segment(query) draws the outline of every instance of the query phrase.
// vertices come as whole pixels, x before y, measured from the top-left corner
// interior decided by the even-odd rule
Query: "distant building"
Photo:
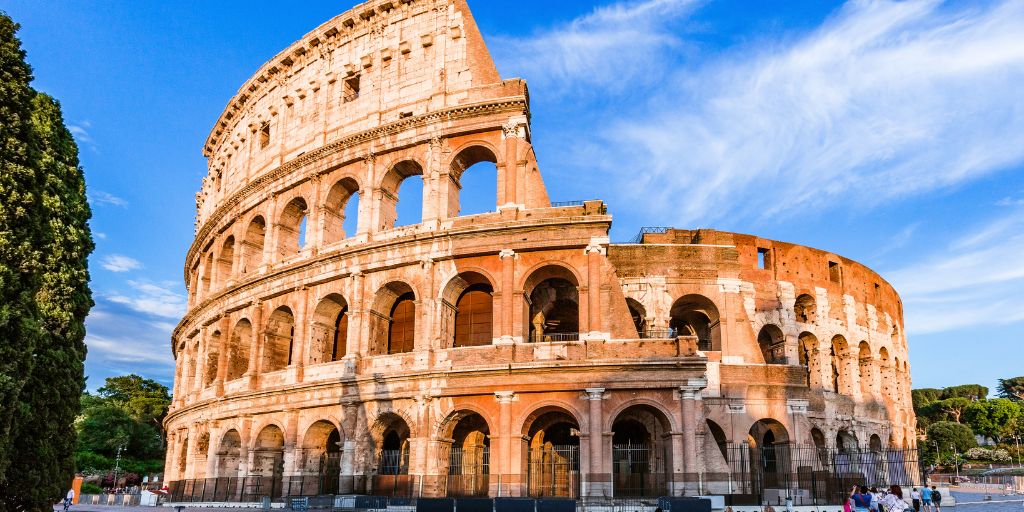
[[[316,28],[261,67],[224,109],[203,149],[210,168],[198,197],[197,235],[185,261],[190,308],[172,335],[176,369],[174,401],[165,425],[169,434],[165,477],[173,494],[220,502],[272,496],[348,493],[451,495],[637,496],[704,493],[776,497],[834,493],[839,477],[881,484],[915,472],[899,450],[916,446],[902,307],[894,288],[869,268],[826,251],[716,230],[647,229],[631,243],[609,243],[611,216],[602,200],[551,203],[531,143],[529,97],[525,81],[500,77],[464,0],[397,0],[366,2]],[[491,213],[459,216],[463,172],[482,161],[496,164],[497,195]],[[422,175],[422,222],[395,227],[401,182]],[[354,230],[344,231],[345,211],[358,216]]]

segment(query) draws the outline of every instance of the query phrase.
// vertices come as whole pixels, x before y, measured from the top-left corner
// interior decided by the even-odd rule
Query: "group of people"
[[[920,512],[923,505],[925,512],[941,512],[941,494],[934,485],[930,489],[926,486],[920,491],[916,488],[912,488],[911,497],[912,505],[907,503],[903,495],[902,488],[898,485],[891,485],[889,489],[861,486],[854,486],[844,504],[844,512],[903,512],[912,506],[914,512]]]

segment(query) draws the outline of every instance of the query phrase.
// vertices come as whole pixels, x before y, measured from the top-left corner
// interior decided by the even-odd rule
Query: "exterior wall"
[[[264,65],[231,101],[206,143],[210,172],[198,197],[197,236],[184,262],[190,308],[174,332],[172,345],[177,364],[173,405],[167,417],[168,445],[166,481],[241,476],[295,477],[319,472],[313,461],[331,448],[327,433],[338,432],[339,492],[374,492],[388,430],[400,424],[407,443],[407,475],[447,475],[447,457],[460,421],[475,413],[486,426],[492,487],[498,478],[511,494],[528,493],[528,452],[547,413],[563,414],[578,442],[583,493],[599,495],[610,493],[616,420],[641,414],[661,451],[673,494],[694,493],[706,474],[720,472],[729,462],[716,459],[717,442],[737,447],[760,443],[758,426],[770,421],[779,442],[834,448],[840,437],[851,437],[866,450],[873,435],[896,447],[914,446],[907,349],[899,297],[877,274],[854,262],[822,251],[733,233],[676,230],[647,235],[637,244],[609,244],[610,217],[601,201],[551,205],[531,145],[526,83],[499,78],[464,0],[407,0],[365,3],[325,23]],[[453,347],[458,297],[471,284],[489,286],[493,302],[489,345]],[[549,277],[568,281],[578,330],[531,338],[544,297],[534,294]],[[460,177],[469,166],[485,160],[496,164],[495,211],[459,217]],[[391,307],[407,291],[415,296],[414,350],[390,355],[386,349]],[[400,181],[415,173],[424,179],[422,223],[394,228]],[[341,307],[348,313],[344,356],[331,362],[322,349]],[[677,330],[690,304],[714,317],[707,336]],[[346,199],[359,192],[358,225],[352,233],[341,230]],[[360,76],[359,97],[344,101],[344,79]],[[770,352],[759,344],[760,333],[773,333]],[[425,492],[441,494],[440,482],[429,480]],[[299,245],[300,218],[305,218],[305,245]],[[759,269],[758,249],[769,255]]]

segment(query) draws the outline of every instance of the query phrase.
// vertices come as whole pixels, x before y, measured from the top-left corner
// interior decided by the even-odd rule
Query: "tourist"
[[[889,512],[904,512],[909,506],[903,498],[902,490],[899,485],[891,485],[888,493],[881,497],[880,504]]]
[[[922,505],[925,511],[926,512],[931,512],[932,503],[931,496],[932,492],[930,488],[926,485],[922,487],[921,495]]]
[[[871,501],[871,497],[866,486],[859,486],[861,487],[854,486],[852,489],[849,497],[856,512],[868,512]]]
[[[921,494],[916,487],[912,489],[911,495],[913,508],[915,512],[920,512],[921,506]]]
[[[940,508],[942,496],[941,493],[937,490],[936,486],[932,486],[931,498],[932,504],[934,508],[934,512],[941,512],[941,508]]]
[[[879,512],[880,507],[879,502],[879,498],[881,497],[881,493],[879,491],[876,487],[871,487],[869,491],[871,498],[869,506],[869,510],[872,512]]]
[[[72,487],[67,493],[63,501],[63,507],[65,512],[67,512],[73,503],[74,498],[76,493]]]

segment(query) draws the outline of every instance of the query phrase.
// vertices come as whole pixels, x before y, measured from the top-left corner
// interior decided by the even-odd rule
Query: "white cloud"
[[[882,202],[952,187],[1024,162],[1024,29],[1024,2],[1007,1],[981,5],[948,6],[936,1],[921,0],[904,2],[851,1],[814,32],[794,39],[766,40],[719,55],[705,56],[705,64],[694,67],[679,59],[662,64],[676,67],[670,80],[646,91],[650,101],[640,112],[615,113],[594,144],[578,147],[580,160],[596,166],[644,208],[673,212],[667,221],[684,225],[730,218],[762,219],[829,209],[861,210]],[[585,66],[561,65],[563,58],[558,52],[550,58],[541,53],[532,66],[553,65],[584,85],[595,79]],[[645,37],[656,42],[670,36],[657,31]],[[628,50],[640,56],[644,41],[637,47]],[[583,63],[595,62],[582,50]],[[600,37],[602,26],[587,34]],[[558,38],[558,31],[538,39]],[[589,28],[584,22],[571,26]]]
[[[658,78],[652,71],[660,68],[660,51],[682,45],[683,41],[669,30],[671,23],[691,12],[698,2],[694,0],[647,0],[634,2],[623,2],[599,8],[571,22],[527,38],[493,37],[496,60],[512,75],[525,77],[547,94],[564,94],[590,89],[590,86],[601,86],[593,92],[607,93],[609,89],[623,90],[637,86],[638,81],[652,82]]]
[[[923,334],[979,325],[1004,325],[1024,320],[1024,299],[1020,298],[1024,286],[1024,208],[1017,208],[1009,215],[992,221],[986,226],[955,236],[958,241],[942,247],[915,264],[885,274],[887,278],[900,292],[905,303],[907,332],[915,334]]]
[[[88,199],[93,206],[104,206],[106,205],[122,207],[123,208],[128,206],[128,202],[121,198],[107,192],[98,190],[91,190],[88,194]]]
[[[116,254],[112,254],[104,257],[101,262],[101,266],[106,269],[113,272],[120,273],[126,272],[143,268],[142,263],[135,259],[127,256]]]
[[[177,320],[184,315],[186,307],[186,299],[184,295],[172,290],[173,283],[161,283],[157,284],[146,281],[128,280],[128,284],[132,289],[130,293],[118,292],[106,294],[106,299],[114,303],[124,305],[134,311],[161,318]],[[160,326],[167,326],[165,322]]]

